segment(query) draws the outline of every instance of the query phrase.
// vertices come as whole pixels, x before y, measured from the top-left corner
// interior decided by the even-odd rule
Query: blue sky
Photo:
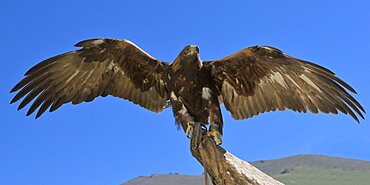
[[[370,4],[369,0],[347,1],[338,0],[308,1],[263,1],[256,0],[244,1],[202,1],[198,0],[178,1],[42,1],[25,1],[13,0],[1,3],[0,12],[0,33],[1,37],[0,54],[0,85],[1,120],[0,125],[0,184],[27,185],[39,184],[56,185],[60,184],[77,185],[85,184],[94,185],[119,184],[137,176],[155,173],[168,173],[201,174],[203,169],[191,156],[189,149],[189,142],[182,131],[178,131],[169,109],[158,115],[123,100],[111,97],[97,99],[90,103],[85,103],[75,106],[68,104],[53,113],[47,113],[37,120],[32,117],[25,117],[26,111],[17,111],[17,105],[8,105],[13,95],[7,92],[21,79],[25,71],[43,59],[74,49],[73,45],[81,40],[100,37],[129,39],[156,58],[171,62],[185,45],[196,44],[200,47],[201,56],[204,60],[217,59],[233,53],[244,47],[255,45],[269,45],[279,48],[290,55],[317,63],[331,69],[358,91],[359,95],[355,96],[366,109],[370,107],[369,98]],[[348,116],[301,114],[288,111],[263,114],[248,120],[234,121],[228,112],[223,110],[225,126],[223,147],[246,161],[278,158],[298,154],[311,153],[370,160],[370,125],[367,119],[360,126]]]

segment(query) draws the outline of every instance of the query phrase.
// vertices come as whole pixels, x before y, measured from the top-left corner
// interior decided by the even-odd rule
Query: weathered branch
[[[190,144],[192,155],[199,161],[206,171],[211,178],[214,185],[284,185],[278,181],[267,175],[250,164],[246,162],[239,159],[219,146],[217,146],[212,138],[206,136],[206,132],[201,129],[201,125],[195,122]]]

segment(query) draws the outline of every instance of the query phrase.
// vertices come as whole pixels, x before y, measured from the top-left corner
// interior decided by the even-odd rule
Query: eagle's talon
[[[194,123],[192,122],[191,122],[187,123],[187,125],[186,134],[185,132],[186,136],[186,137],[191,138],[192,133],[193,131],[193,127]]]
[[[207,136],[210,137],[212,137],[216,143],[216,145],[221,145],[223,141],[222,140],[221,134],[217,131],[213,130],[211,130],[207,132]]]

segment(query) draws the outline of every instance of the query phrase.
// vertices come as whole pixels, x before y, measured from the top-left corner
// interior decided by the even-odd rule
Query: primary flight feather
[[[209,135],[214,137],[218,145],[222,143],[221,139],[223,123],[220,106],[223,102],[227,110],[231,112],[233,118],[238,120],[252,117],[265,112],[289,109],[299,112],[330,113],[336,114],[340,112],[351,115],[357,122],[359,117],[364,118],[365,110],[360,104],[349,92],[356,93],[353,88],[329,70],[316,64],[288,56],[278,49],[267,46],[255,46],[246,48],[225,58],[217,60],[204,62],[200,59],[198,46],[192,45],[186,46],[176,58],[172,64],[161,61],[151,56],[134,44],[127,40],[109,39],[90,39],[75,44],[82,49],[69,52],[47,59],[36,65],[26,72],[25,76],[10,92],[17,92],[11,103],[22,100],[17,110],[24,108],[27,104],[32,103],[27,113],[27,117],[37,110],[36,119],[40,116],[49,108],[50,112],[57,110],[64,104],[71,102],[75,104],[92,101],[97,97],[110,95],[128,100],[149,110],[159,113],[165,108],[170,100],[176,121],[189,134],[192,128],[191,123],[198,122],[204,125],[210,124]]]

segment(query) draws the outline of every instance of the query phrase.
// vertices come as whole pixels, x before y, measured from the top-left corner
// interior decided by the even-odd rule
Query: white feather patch
[[[173,100],[177,100],[177,98],[174,92],[172,90],[170,96]]]
[[[202,98],[208,100],[211,98],[211,93],[210,95],[211,90],[207,87],[203,87],[202,92]]]
[[[185,87],[181,87],[179,91],[180,93],[183,92],[184,88]]]
[[[187,113],[187,110],[183,104],[182,107],[178,112],[179,113],[183,115]]]
[[[146,55],[150,57],[152,59],[157,60],[152,56],[150,55],[142,49],[132,42],[128,40],[122,40],[125,42],[135,47],[145,54]]]
[[[303,67],[305,72],[310,73],[311,73],[309,68],[308,68],[304,66],[301,67]]]
[[[271,51],[275,50],[274,49],[270,47],[266,46],[258,46],[261,48]]]
[[[288,87],[288,86],[285,81],[282,75],[278,72],[274,72],[271,76],[270,74],[270,79],[273,81],[278,83],[287,89]]]
[[[115,60],[111,60],[111,61],[107,67],[107,70],[113,70],[113,72],[117,72],[120,68],[114,61]],[[102,61],[104,62],[108,61],[106,60]]]
[[[302,90],[300,86],[287,74],[286,76],[295,86],[301,90]]]
[[[92,42],[92,43],[98,45],[104,43],[104,40],[102,39],[97,39],[93,41]]]
[[[73,79],[79,72],[79,70],[76,70],[73,75],[72,75],[66,80],[66,84],[67,83]]]
[[[320,88],[308,78],[305,74],[301,74],[299,77],[303,80],[308,84],[316,89],[320,92],[322,92]]]
[[[82,84],[86,83],[86,82],[94,71],[95,70],[91,70],[88,75],[85,79],[83,83]]]

